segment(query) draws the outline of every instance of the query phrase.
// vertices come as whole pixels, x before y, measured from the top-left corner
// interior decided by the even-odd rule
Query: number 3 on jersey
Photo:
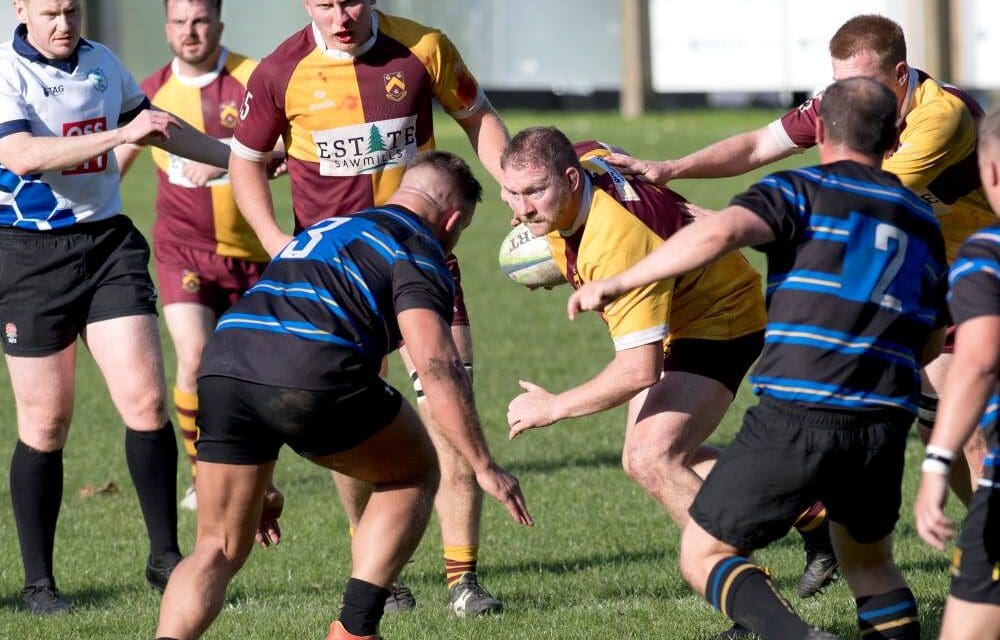
[[[308,238],[303,239],[301,234],[284,248],[278,256],[281,259],[299,259],[306,258],[313,251],[323,238],[323,234],[329,232],[343,224],[349,222],[350,218],[338,217],[340,218],[331,218],[318,223],[307,229],[304,233]]]
[[[845,249],[842,274],[842,297],[857,301],[869,301],[886,308],[900,312],[917,308],[920,303],[920,294],[923,277],[922,269],[927,259],[927,248],[921,243],[910,243],[910,236],[903,230],[896,226],[857,214],[852,214],[850,238]]]

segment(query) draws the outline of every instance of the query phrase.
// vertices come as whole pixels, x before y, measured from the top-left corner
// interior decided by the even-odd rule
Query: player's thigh
[[[196,369],[204,346],[213,331],[216,319],[216,312],[211,308],[201,303],[185,302],[166,304],[163,308],[164,319],[173,345],[178,358],[184,360]]]
[[[271,478],[274,462],[257,465],[245,465],[199,462],[197,532],[196,546],[209,546],[223,553],[229,561],[242,563],[253,544],[256,527],[260,517],[264,492]]]
[[[954,596],[949,596],[946,602],[941,627],[940,640],[976,640],[1000,638],[1000,604],[988,604],[964,601]]]
[[[733,398],[732,392],[720,382],[700,375],[677,371],[667,371],[655,385],[637,395],[629,404],[629,420],[626,431],[625,445],[626,455],[637,454],[691,454],[715,430],[728,408]]]
[[[822,452],[816,450],[809,427],[802,424],[799,416],[786,414],[782,407],[764,397],[761,403],[747,411],[741,428],[734,439],[722,452],[716,464],[705,480],[689,511],[691,518],[714,538],[742,550],[751,550],[760,548],[784,536],[800,513],[816,500],[815,474],[822,461]]]
[[[76,351],[76,343],[72,343],[56,353],[39,357],[21,357],[6,355],[6,362],[15,401],[19,439],[32,448],[43,451],[51,451],[59,448],[64,444],[72,415],[74,398]]]
[[[107,384],[112,400],[128,427],[139,430],[154,430],[160,428],[166,420],[165,407],[165,386],[162,355],[155,315],[144,314],[118,317],[88,324],[84,334],[85,341]]]
[[[410,404],[402,399],[398,412],[387,425],[352,448],[327,455],[309,457],[313,462],[341,473],[378,485],[436,483],[438,466],[435,450],[419,417]]]

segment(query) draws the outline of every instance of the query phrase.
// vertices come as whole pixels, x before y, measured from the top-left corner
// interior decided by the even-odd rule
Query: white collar
[[[228,56],[228,50],[223,47],[221,53],[213,70],[197,76],[186,76],[181,74],[179,61],[176,56],[171,63],[171,68],[174,78],[181,84],[187,87],[199,89],[207,86],[217,79],[222,70],[225,66]]]
[[[588,218],[592,203],[593,193],[592,184],[588,176],[585,172],[581,171],[581,175],[583,182],[583,189],[580,207],[573,224],[568,230],[560,230],[560,234],[565,237],[571,236],[578,232]]]
[[[342,60],[350,60],[361,56],[368,52],[375,45],[379,30],[379,20],[377,12],[373,9],[371,12],[371,24],[372,34],[369,39],[359,46],[353,53],[327,47],[321,32],[315,22],[311,23],[312,31],[317,47],[326,55],[331,58]]]

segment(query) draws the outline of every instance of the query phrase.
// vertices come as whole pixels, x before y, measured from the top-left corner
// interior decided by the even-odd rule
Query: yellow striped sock
[[[444,545],[444,557],[447,585],[449,589],[456,585],[461,579],[464,574],[469,573],[475,574],[477,569],[478,545]]]
[[[177,414],[178,424],[182,437],[184,448],[191,465],[192,480],[196,477],[196,450],[195,445],[198,435],[198,428],[196,424],[196,418],[198,410],[198,397],[196,393],[187,392],[175,386],[173,390],[173,398]]]

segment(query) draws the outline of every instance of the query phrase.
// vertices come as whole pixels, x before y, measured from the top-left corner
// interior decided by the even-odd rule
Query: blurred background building
[[[827,42],[838,26],[853,14],[877,12],[899,21],[907,35],[910,63],[941,78],[980,92],[1000,90],[1000,2],[996,0],[841,0],[824,4],[799,0],[432,0],[378,0],[377,7],[441,28],[453,39],[484,86],[499,106],[552,107],[612,107],[631,94],[636,106],[707,105],[762,103],[785,104],[830,82]],[[163,38],[162,0],[83,0],[88,20],[86,33],[114,47],[139,79],[164,63],[169,56]],[[299,0],[224,0],[225,44],[255,57],[265,55],[285,37],[305,25],[307,17]],[[0,30],[9,35],[16,23],[9,1],[0,10]]]

